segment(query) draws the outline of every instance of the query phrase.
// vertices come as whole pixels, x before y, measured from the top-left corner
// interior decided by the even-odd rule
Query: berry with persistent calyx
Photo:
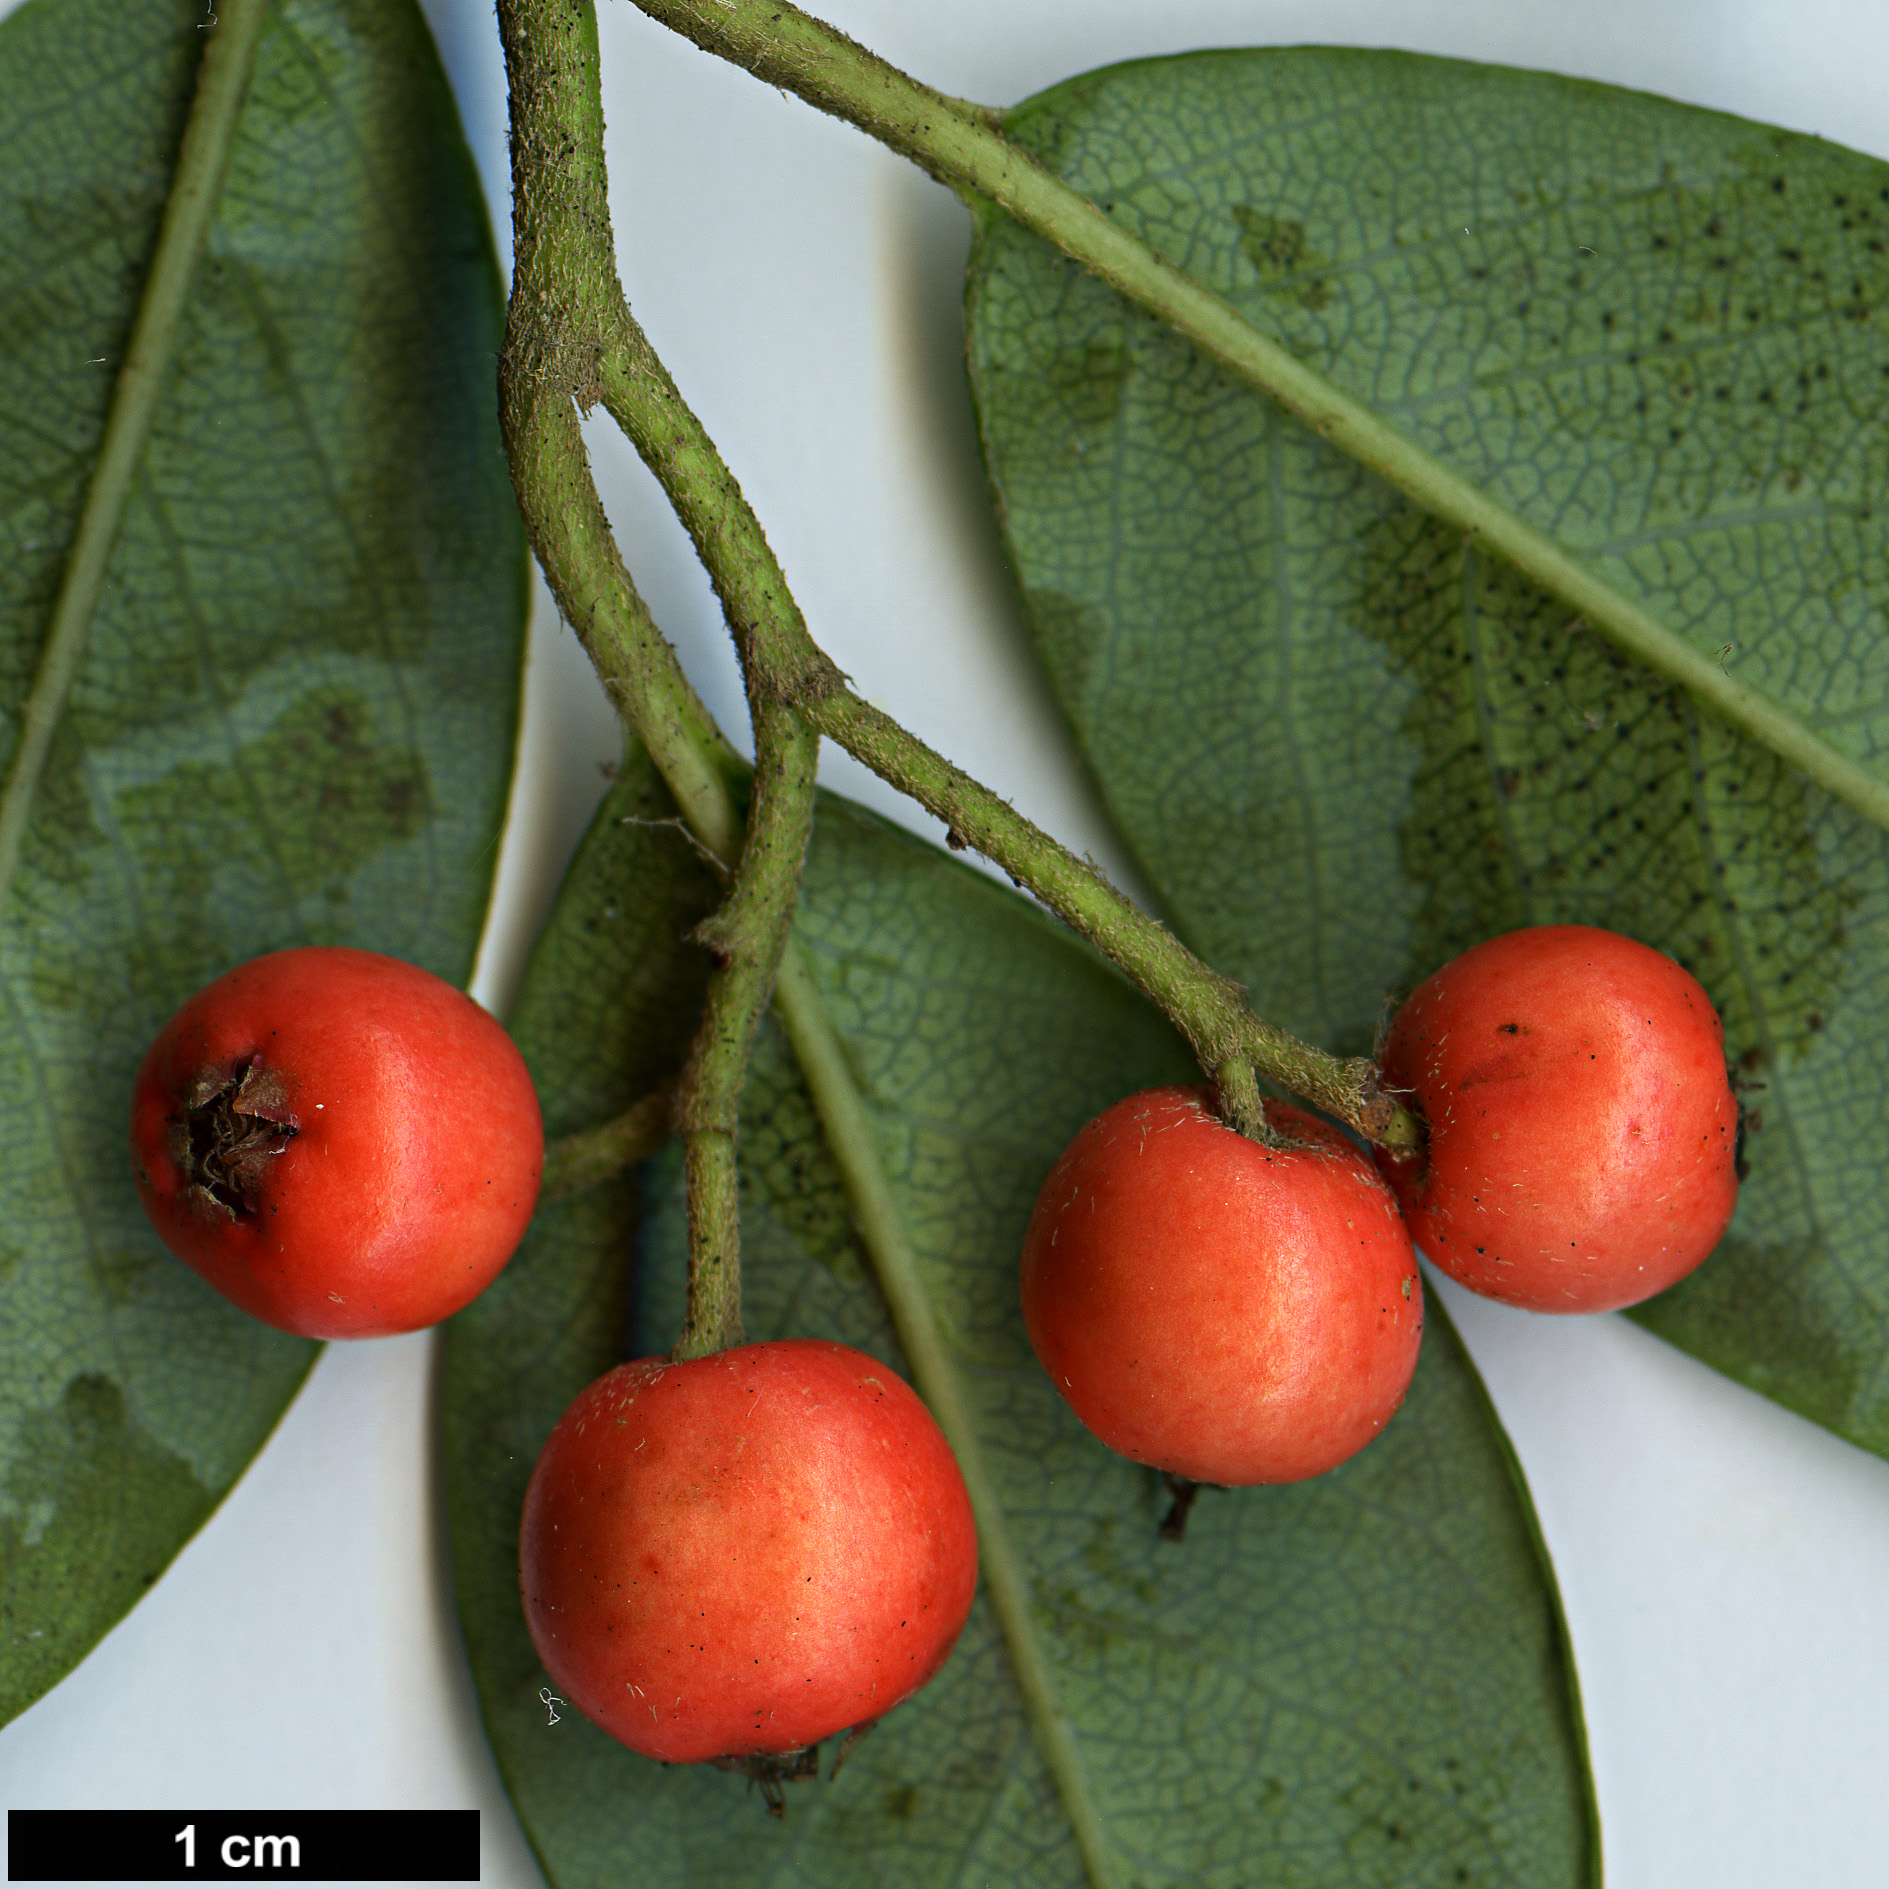
[[[267,954],[228,972],[183,1004],[147,1051],[134,1088],[130,1133],[134,1174],[143,1206],[166,1245],[230,1301],[275,1328],[323,1339],[376,1337],[417,1330],[456,1312],[487,1286],[514,1252],[535,1204],[543,1163],[543,1122],[524,1061],[501,1026],[468,995],[418,967],[383,955],[341,947],[306,947]]]
[[[1381,1059],[1385,1086],[1411,1094],[1427,1125],[1427,1147],[1410,1156],[1378,1155],[1421,1250],[1451,1276],[1480,1294],[1541,1312],[1596,1312],[1639,1303],[1692,1271],[1715,1247],[1736,1206],[1738,1109],[1726,1068],[1720,1019],[1696,979],[1660,951],[1600,928],[1566,925],[1519,930],[1477,945],[1432,974],[1398,1011]]]
[[[1348,1459],[1374,1437],[1399,1406],[1415,1368],[1422,1330],[1422,1290],[1410,1240],[1394,1201],[1368,1162],[1332,1128],[1287,1103],[1265,1103],[1267,1124],[1299,1145],[1270,1149],[1242,1136],[1216,1115],[1207,1088],[1146,1090],[1115,1105],[1080,1130],[1044,1183],[1025,1238],[1021,1289],[1026,1326],[1039,1359],[1085,1426],[1116,1452],[1191,1481],[1233,1486],[1303,1480]]]
[[[747,1345],[682,1363],[650,1358],[618,1366],[579,1394],[547,1441],[530,1480],[520,1533],[520,1581],[528,1630],[559,1694],[631,1750],[668,1762],[733,1760],[799,1751],[845,1728],[866,1726],[923,1686],[944,1664],[968,1615],[976,1586],[978,1552],[970,1503],[954,1457],[927,1409],[900,1377],[866,1354],[827,1341],[791,1340]]]

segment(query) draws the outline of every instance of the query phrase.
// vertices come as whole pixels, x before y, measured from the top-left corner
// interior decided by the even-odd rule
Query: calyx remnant
[[[269,1162],[283,1151],[298,1132],[283,1079],[253,1055],[229,1071],[205,1071],[192,1086],[184,1115],[172,1123],[172,1153],[187,1182],[193,1209],[213,1218],[251,1219],[257,1216],[257,1202]]]

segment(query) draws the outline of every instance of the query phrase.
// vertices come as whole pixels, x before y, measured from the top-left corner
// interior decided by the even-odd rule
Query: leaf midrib
[[[1230,301],[1179,268],[1001,129],[1057,109],[1061,87],[1006,114],[938,93],[783,0],[717,0],[727,17],[708,17],[684,0],[637,0],[641,9],[767,82],[786,86],[822,109],[846,119],[953,187],[980,216],[993,207],[1097,277],[1448,526],[1489,544],[1498,555],[1650,669],[1676,683],[1875,825],[1889,832],[1889,782],[1824,739],[1804,718],[1774,698],[1719,671],[1709,656],[1587,561],[1307,363]]]
[[[790,940],[781,964],[774,999],[847,1193],[859,1234],[870,1255],[913,1378],[957,1458],[970,1496],[979,1536],[981,1582],[1002,1630],[1041,1759],[1057,1786],[1093,1889],[1117,1889],[1112,1849],[1072,1720],[1062,1704],[1046,1646],[1031,1614],[1028,1585],[960,1378],[946,1343],[880,1153],[866,1104],[798,942]]]
[[[113,545],[139,474],[159,399],[178,346],[184,309],[221,192],[267,9],[266,0],[223,0],[222,19],[207,41],[154,251],[94,459],[93,472],[56,597],[32,688],[19,716],[19,731],[0,797],[0,907],[10,898],[32,808],[85,649]]]

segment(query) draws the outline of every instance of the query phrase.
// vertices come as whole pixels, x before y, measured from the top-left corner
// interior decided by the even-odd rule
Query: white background
[[[1118,859],[1024,647],[983,498],[958,354],[957,291],[968,221],[949,195],[858,135],[694,51],[615,0],[605,0],[606,96],[619,249],[633,305],[754,500],[818,637],[863,689],[1079,850]],[[1729,1384],[1617,1318],[1551,1322],[1446,1292],[1524,1460],[1559,1573],[1579,1659],[1613,1889],[1862,1889],[1889,1877],[1889,1467]],[[76,1673],[0,1735],[0,1803],[8,1807],[480,1807],[487,1883],[528,1886],[539,1880],[486,1753],[453,1619],[430,1451],[431,1338],[332,1347],[258,1463],[149,1596]],[[1124,57],[1216,44],[1342,41],[1554,68],[1740,112],[1889,155],[1889,13],[1865,0],[1300,0],[833,0],[832,17],[851,33],[947,91],[1005,104],[1073,72]],[[617,743],[609,714],[541,593],[529,676],[526,753],[477,992],[500,1008]],[[590,429],[610,510],[640,584],[725,727],[741,728],[739,697],[711,597],[652,488],[601,420]],[[489,190],[504,203],[503,72],[488,0],[427,0]],[[904,818],[889,793],[829,756],[827,782]]]

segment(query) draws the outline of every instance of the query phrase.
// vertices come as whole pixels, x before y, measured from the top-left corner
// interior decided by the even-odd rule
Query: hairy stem
[[[1876,824],[1889,830],[1889,784],[1844,754],[1783,705],[1746,685],[1575,556],[1345,393],[1002,136],[998,113],[933,91],[785,0],[635,0],[640,9],[702,47],[858,126],[966,197],[992,202],[1080,263],[1438,518],[1489,547],[1640,663],[1676,684]]]
[[[1278,1139],[1266,1123],[1262,1099],[1251,1057],[1235,1055],[1221,1061],[1213,1071],[1221,1112],[1227,1121],[1249,1139],[1265,1142]]]
[[[509,74],[514,203],[514,274],[499,380],[501,425],[528,535],[556,598],[632,731],[647,749],[692,831],[716,859],[731,867],[740,848],[741,827],[732,786],[744,770],[687,680],[622,562],[592,477],[577,417],[599,399],[597,364],[629,320],[616,271],[607,204],[595,11],[547,0],[519,0],[498,9]]]
[[[739,1237],[735,1146],[738,1099],[753,1035],[768,1001],[810,829],[818,735],[750,676],[758,759],[745,839],[730,786],[741,766],[687,682],[622,563],[592,479],[576,413],[601,397],[600,364],[639,340],[620,288],[609,223],[595,14],[592,7],[520,0],[499,9],[510,78],[516,255],[500,384],[502,425],[528,531],[555,594],[631,728],[650,753],[694,834],[724,863],[741,856],[729,902],[703,929],[702,940],[718,957],[698,1035],[677,1096],[676,1117],[686,1142],[691,1249],[688,1315],[677,1356],[699,1357],[739,1336]]]
[[[545,567],[568,615],[594,629],[586,644],[631,725],[669,731],[672,739],[651,751],[694,833],[723,859],[732,857],[735,819],[724,744],[664,657],[601,519],[579,437],[565,442],[552,424],[568,413],[575,388],[533,370],[532,350],[555,355],[551,335],[527,331],[556,325],[555,286],[561,273],[587,266],[558,258],[560,243],[584,240],[583,216],[568,213],[539,222],[545,243],[532,307],[514,300],[509,335],[520,336],[518,363],[507,379],[507,438],[520,497],[535,543],[552,550]],[[839,1158],[863,1241],[898,1313],[917,1386],[960,1454],[977,1520],[986,1576],[1041,1751],[1060,1787],[1095,1889],[1112,1889],[1115,1878],[1074,1733],[1029,1609],[1026,1582],[949,1357],[942,1344],[843,1053],[809,977],[790,950],[781,969],[778,1000]],[[609,223],[602,211],[601,111],[596,105],[595,22],[588,6],[560,0],[499,0],[512,81],[515,165],[552,171],[539,187],[552,194],[560,158],[595,181],[590,236],[607,244]],[[718,1176],[690,1177],[695,1189],[726,1199]],[[566,500],[579,505],[579,525],[573,528],[556,510]],[[531,449],[548,430],[556,451],[547,461]],[[591,615],[573,606],[586,597],[597,600]],[[593,139],[580,153],[565,141]],[[568,94],[589,87],[590,102]],[[612,633],[594,634],[597,616]]]
[[[33,684],[21,711],[18,739],[0,793],[0,903],[11,890],[37,789],[85,647],[110,556],[173,357],[189,292],[218,202],[267,11],[267,0],[225,0],[208,36],[153,255],[112,397],[88,490],[64,569]]]
[[[1415,1147],[1422,1136],[1417,1120],[1378,1090],[1366,1059],[1337,1059],[1253,1017],[1238,990],[1113,888],[1104,876],[856,695],[810,636],[759,524],[719,454],[629,314],[617,280],[605,190],[594,12],[540,0],[500,7],[512,84],[517,265],[501,378],[501,411],[528,529],[556,595],[697,833],[724,862],[733,859],[738,835],[728,783],[735,760],[706,715],[623,567],[591,478],[573,405],[602,399],[663,486],[695,542],[721,598],[755,701],[791,704],[815,731],[835,740],[946,823],[953,838],[984,853],[1122,967],[1178,1025],[1208,1071],[1245,1056],[1264,1074],[1386,1146]],[[714,1161],[701,1173],[704,1187],[726,1187],[728,1177]],[[1270,1138],[1258,1113],[1241,1109],[1243,1131]]]
[[[657,477],[689,530],[724,604],[754,700],[791,702],[817,732],[832,739],[944,822],[954,845],[976,848],[1121,967],[1183,1031],[1206,1071],[1237,1059],[1250,1087],[1254,1068],[1386,1146],[1413,1147],[1421,1134],[1416,1119],[1379,1091],[1368,1060],[1336,1058],[1252,1016],[1237,985],[1199,960],[1169,931],[1126,899],[1090,861],[1078,858],[992,792],[847,688],[845,678],[813,641],[755,516],[713,443],[634,323],[627,320],[618,344],[598,365],[603,401]],[[1236,1085],[1228,1115],[1250,1137],[1273,1142],[1254,1099]]]
[[[539,1197],[540,1205],[572,1195],[604,1181],[656,1153],[669,1140],[673,1127],[674,1098],[664,1090],[645,1096],[613,1119],[548,1143]]]
[[[690,1250],[686,1323],[674,1355],[679,1360],[702,1357],[740,1339],[740,1262],[737,1155],[738,1106],[755,1032],[767,1006],[790,926],[813,815],[818,737],[786,706],[755,700],[756,770],[741,861],[728,900],[695,934],[718,957],[703,1016],[678,1093],[676,1119],[684,1137],[689,1207]]]
[[[1368,1059],[1335,1057],[1252,1015],[1238,986],[1193,956],[1170,931],[1132,905],[1087,859],[1078,859],[1005,802],[850,691],[839,690],[807,704],[807,716],[818,728],[945,822],[953,840],[991,858],[1112,959],[1161,1006],[1189,1040],[1204,1069],[1214,1071],[1240,1060],[1386,1147],[1413,1148],[1421,1139],[1420,1123],[1379,1089]],[[1257,1140],[1274,1139],[1253,1110],[1239,1126]]]
[[[629,727],[648,750],[691,831],[718,861],[731,867],[742,844],[742,825],[732,788],[741,766],[691,687],[622,563],[591,474],[577,415],[598,400],[597,364],[629,320],[616,271],[608,213],[595,11],[552,0],[519,0],[498,10],[509,75],[515,247],[514,275],[499,380],[501,422],[514,483],[530,539],[554,593]],[[738,1230],[732,1118],[725,1133],[713,1127],[727,1080],[719,1055],[699,1044],[687,1084],[697,1126],[687,1146],[691,1271],[684,1342],[692,1356],[728,1343],[739,1330]],[[732,1039],[743,1057],[753,1023],[740,1023],[753,994],[723,969],[712,982],[703,1039]]]

